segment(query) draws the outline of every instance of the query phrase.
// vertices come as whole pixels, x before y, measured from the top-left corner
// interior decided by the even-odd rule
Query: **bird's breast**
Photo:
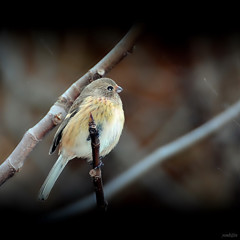
[[[90,114],[92,114],[94,120],[99,132],[100,148],[100,155],[104,156],[111,151],[113,147],[117,144],[121,134],[124,122],[124,116],[122,106],[122,104],[117,104],[106,98],[98,98],[88,97],[81,105],[78,112],[75,115],[69,122],[65,128],[63,132],[61,147],[64,150],[66,150],[76,156],[79,157],[91,158],[92,153],[91,150],[91,145],[89,135],[89,122]]]

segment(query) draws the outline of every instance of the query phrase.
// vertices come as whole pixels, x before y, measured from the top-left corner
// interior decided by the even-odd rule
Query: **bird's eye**
[[[112,91],[113,89],[113,87],[112,86],[108,86],[107,89],[108,91]]]

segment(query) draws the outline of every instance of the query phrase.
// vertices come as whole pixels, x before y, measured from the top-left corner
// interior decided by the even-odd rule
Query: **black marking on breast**
[[[102,124],[97,124],[98,135],[99,133],[98,138],[101,134],[103,129],[102,128]],[[91,134],[89,134],[86,140],[89,141],[91,140],[90,135]]]

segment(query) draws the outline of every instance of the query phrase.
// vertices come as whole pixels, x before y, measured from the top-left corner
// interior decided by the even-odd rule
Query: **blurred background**
[[[164,28],[159,24],[147,25],[146,30],[137,43],[134,52],[117,65],[107,76],[115,80],[125,90],[121,93],[126,119],[124,130],[118,146],[104,159],[103,182],[107,183],[145,157],[157,148],[174,140],[206,122],[227,108],[239,99],[240,77],[240,31],[236,28],[214,24],[193,28],[176,23]],[[132,24],[115,25],[103,25],[96,26],[93,25],[59,29],[45,28],[2,28],[0,32],[0,163],[5,160],[21,139],[25,132],[40,120],[63,92],[102,58],[124,35]],[[210,217],[213,212],[218,219],[224,218],[222,213],[231,214],[237,212],[240,201],[240,117],[226,125],[217,133],[152,169],[113,197],[109,202],[108,214],[125,213],[150,213],[157,217],[173,216],[173,219],[181,220],[183,216],[192,216],[193,211]],[[89,173],[90,167],[86,162],[76,159],[70,162],[61,175],[46,202],[37,201],[39,189],[57,158],[57,153],[49,157],[48,153],[56,128],[33,150],[20,172],[0,187],[0,211],[17,213],[18,217],[33,216],[35,220],[40,216],[69,205],[93,192],[93,188]],[[84,214],[85,217],[92,214],[91,211]],[[73,221],[83,217],[79,214]]]

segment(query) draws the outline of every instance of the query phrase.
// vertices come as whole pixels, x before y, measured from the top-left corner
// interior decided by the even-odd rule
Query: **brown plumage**
[[[104,78],[94,81],[85,87],[79,97],[75,100],[66,117],[58,129],[54,137],[53,143],[50,149],[50,154],[52,154],[60,143],[59,152],[59,157],[49,174],[42,187],[39,195],[40,199],[46,199],[48,196],[56,180],[66,165],[68,161],[76,157],[81,158],[85,158],[90,162],[92,158],[91,142],[90,141],[88,127],[90,113],[91,113],[95,122],[99,132],[100,148],[100,156],[104,157],[106,155],[115,147],[119,140],[124,124],[124,113],[122,107],[122,103],[118,93],[122,91],[122,88],[117,85],[112,79]]]

